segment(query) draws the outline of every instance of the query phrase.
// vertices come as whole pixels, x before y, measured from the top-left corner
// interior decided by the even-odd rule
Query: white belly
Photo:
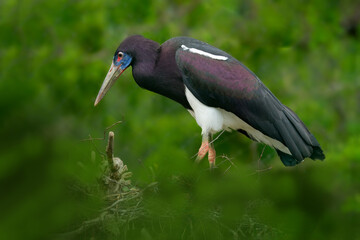
[[[226,130],[228,131],[241,129],[245,131],[250,135],[256,140],[264,143],[268,145],[276,148],[283,152],[291,155],[289,149],[283,144],[277,140],[269,137],[260,132],[252,127],[234,114],[230,112],[224,110],[220,108],[216,108],[207,106],[202,103],[191,93],[189,89],[185,85],[185,93],[188,101],[193,110],[194,111],[189,111],[195,119],[197,123],[202,129],[202,134],[212,133],[213,134],[218,132],[222,130]]]

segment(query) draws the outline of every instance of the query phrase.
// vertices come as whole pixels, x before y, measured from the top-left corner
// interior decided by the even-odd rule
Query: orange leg
[[[208,159],[210,167],[211,168],[215,168],[215,166],[216,152],[213,146],[210,146],[209,148],[208,155]]]
[[[198,152],[198,155],[196,159],[196,162],[200,162],[208,153],[208,159],[210,167],[210,168],[214,168],[215,166],[216,151],[215,150],[212,143],[210,142],[209,144],[209,138],[211,141],[211,135],[209,134],[204,134],[201,146]]]
[[[203,141],[200,148],[199,149],[198,154],[196,160],[196,162],[199,162],[205,157],[209,150],[209,142],[207,141]]]

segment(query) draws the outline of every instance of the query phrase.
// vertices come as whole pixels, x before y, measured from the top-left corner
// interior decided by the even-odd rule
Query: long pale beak
[[[121,74],[125,69],[121,69],[121,64],[118,66],[116,66],[112,63],[110,68],[104,81],[102,85],[95,101],[94,106],[96,106],[105,95],[107,92],[116,81]]]

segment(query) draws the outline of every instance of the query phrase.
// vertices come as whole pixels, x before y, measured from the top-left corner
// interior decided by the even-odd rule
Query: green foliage
[[[351,239],[360,238],[357,229],[360,223],[359,176],[360,166],[360,44],[359,4],[351,0],[339,1],[232,0],[188,1],[130,1],[6,0],[0,2],[0,178],[2,194],[0,202],[0,236],[5,239],[24,239],[55,238],[57,233],[73,230],[83,221],[97,216],[104,204],[101,191],[91,198],[72,186],[93,186],[100,175],[101,158],[91,158],[91,151],[102,152],[106,143],[100,140],[80,141],[89,137],[102,137],[105,128],[122,119],[122,124],[113,127],[118,140],[115,155],[121,157],[133,173],[132,180],[140,189],[157,180],[158,190],[145,192],[143,206],[148,215],[123,225],[113,224],[85,233],[82,238],[112,239],[116,238],[133,239]],[[160,43],[174,36],[185,35],[203,40],[230,53],[254,71],[279,99],[297,113],[320,142],[327,157],[324,162],[307,160],[302,164],[292,169],[284,168],[273,150],[267,147],[260,162],[258,160],[263,148],[237,133],[224,133],[215,143],[218,167],[215,172],[208,172],[206,160],[196,166],[193,161],[201,141],[200,130],[190,115],[179,104],[139,88],[132,79],[131,70],[126,71],[100,104],[94,109],[93,103],[117,46],[127,35],[141,34]]]

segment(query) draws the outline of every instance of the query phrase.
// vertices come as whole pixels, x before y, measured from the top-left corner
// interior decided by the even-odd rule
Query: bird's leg
[[[208,153],[209,149],[209,142],[210,134],[206,134],[202,135],[202,143],[200,147],[197,155],[196,162],[200,162],[205,156]]]
[[[198,152],[198,155],[196,159],[196,162],[200,162],[208,153],[208,159],[210,167],[210,168],[214,168],[215,167],[215,163],[216,153],[212,142],[212,136],[209,132],[208,134],[204,134],[203,137],[201,146]]]
[[[214,145],[212,141],[212,137],[211,136],[211,140],[209,144],[208,157],[209,164],[211,169],[214,168],[215,168],[215,166],[216,152],[214,146]]]

